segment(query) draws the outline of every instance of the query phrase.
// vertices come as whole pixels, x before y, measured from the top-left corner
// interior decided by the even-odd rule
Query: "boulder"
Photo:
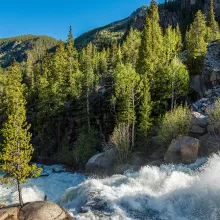
[[[5,208],[1,208],[0,211],[0,220],[18,220],[18,214],[19,210],[18,207],[7,207]]]
[[[216,153],[220,151],[220,136],[207,133],[209,134],[206,134],[200,138],[200,142],[199,155],[201,157],[207,157],[211,156],[214,153]]]
[[[196,135],[202,135],[206,133],[207,131],[208,117],[203,115],[198,112],[193,112],[192,114],[192,118],[190,126],[190,133]]]
[[[110,149],[105,151],[105,152],[95,155],[91,158],[89,160],[86,165],[86,171],[91,172],[97,172],[113,168],[117,161],[117,154],[116,149],[112,148]]]
[[[56,204],[48,201],[39,201],[37,202],[33,202],[25,204],[20,210],[19,215],[19,220],[55,220],[53,219],[60,220],[71,220],[73,219],[64,208],[62,208]]]
[[[192,137],[186,136],[181,136],[176,139],[173,140],[166,153],[164,156],[164,159],[165,163],[182,163],[186,164],[193,163],[197,160],[198,153],[200,142],[198,139]]]
[[[209,43],[207,48],[207,52],[205,56],[204,63],[201,72],[197,74],[199,75],[194,75],[190,77],[190,81],[189,83],[191,87],[195,91],[202,97],[205,95],[205,96],[209,97],[214,95],[212,91],[209,90],[213,88],[220,84],[220,64],[219,59],[220,41],[216,41],[216,42]]]

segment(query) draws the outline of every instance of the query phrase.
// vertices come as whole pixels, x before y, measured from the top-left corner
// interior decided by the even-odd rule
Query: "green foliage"
[[[133,119],[135,122],[135,108],[137,100],[136,101],[137,94],[139,91],[140,76],[138,75],[132,67],[131,64],[125,64],[127,65],[122,64],[118,64],[115,71],[115,96],[117,100],[117,112],[118,117],[117,117],[119,122],[128,122],[128,124],[132,123]]]
[[[169,82],[167,85],[167,89],[169,94],[168,97],[172,99],[171,110],[174,106],[174,104],[179,97],[188,95],[189,89],[189,85],[188,87],[189,81],[189,76],[188,71],[186,67],[181,61],[179,58],[175,57],[173,59],[167,67],[164,68],[169,76],[170,81]]]
[[[156,3],[152,0],[146,18],[144,28],[142,33],[134,29],[132,22],[140,22],[132,19],[137,18],[140,11],[134,12],[132,17],[99,29],[88,33],[80,37],[86,47],[78,52],[75,47],[79,42],[74,40],[71,26],[66,43],[59,41],[53,51],[47,51],[43,58],[37,55],[38,48],[29,49],[26,53],[26,63],[22,63],[21,68],[23,74],[21,78],[24,83],[22,90],[28,102],[26,106],[28,122],[31,122],[36,150],[36,154],[56,158],[61,162],[76,167],[83,167],[87,161],[96,151],[98,136],[107,143],[111,137],[118,149],[120,162],[127,160],[137,144],[137,139],[142,137],[146,141],[151,126],[156,118],[170,109],[169,103],[172,99],[171,109],[180,96],[185,96],[188,92],[189,75],[186,67],[179,58],[182,48],[182,37],[179,26],[175,28],[170,25],[165,29],[161,29],[158,7]],[[211,28],[207,29],[204,15],[199,11],[188,32],[186,46],[188,50],[188,59],[193,65],[204,56]],[[179,132],[184,134],[183,129],[187,120],[185,113],[187,108],[179,107],[164,116],[160,130],[161,143],[165,145]],[[0,71],[0,127],[7,119],[6,109],[7,105],[6,100],[7,78],[10,71]],[[25,36],[17,46],[34,40],[33,36]],[[170,1],[165,6],[171,6]],[[11,39],[12,44],[15,39]]]
[[[1,70],[0,73],[0,128],[6,119],[6,110],[5,95],[5,89],[7,73],[6,72]]]
[[[140,89],[141,87],[140,94],[139,110],[138,112],[139,116],[138,119],[138,129],[142,137],[143,136],[147,136],[147,132],[148,130],[151,126],[152,120],[151,121],[152,105],[151,98],[149,90],[149,86],[148,79],[145,77],[143,77],[140,83]]]
[[[127,162],[131,154],[130,141],[129,128],[129,124],[125,123],[120,123],[114,130],[112,135],[110,139],[111,139],[111,141],[115,146],[117,150],[117,156],[118,160],[120,163]]]
[[[35,62],[43,58],[44,55],[46,50],[51,48],[55,46],[57,44],[57,40],[53,38],[45,36],[27,35],[23,35],[25,36],[21,36],[10,38],[6,38],[0,39],[0,49],[1,47],[0,53],[1,51],[0,65],[3,67],[7,67],[11,64],[14,59],[18,62],[20,63],[24,61],[26,61],[27,58],[29,53],[31,53],[34,61]]]
[[[220,129],[220,100],[218,100],[215,102],[215,106],[216,106],[214,110],[212,109],[211,108],[208,115],[209,117],[211,122],[214,126],[215,131],[217,131],[219,135]]]
[[[124,63],[128,63],[132,65],[135,69],[137,61],[139,53],[139,50],[141,42],[141,35],[139,31],[132,29],[131,29],[128,36],[127,37],[125,41],[122,46],[123,61]]]
[[[79,135],[78,137],[74,148],[72,152],[74,163],[80,167],[84,167],[87,162],[96,152],[96,136],[95,132],[92,128],[88,131],[87,129],[83,128],[79,131]]]
[[[15,62],[11,68],[10,66],[9,72],[7,76],[5,89],[6,93],[6,100],[7,109],[6,111],[7,119],[2,128],[1,132],[4,138],[3,147],[2,153],[0,155],[0,159],[3,163],[0,168],[4,172],[9,173],[7,178],[11,183],[11,181],[16,182],[18,189],[20,205],[22,206],[23,204],[21,193],[20,183],[25,183],[28,181],[27,178],[32,177],[37,177],[40,175],[41,169],[38,169],[35,164],[31,165],[29,164],[34,150],[30,143],[31,135],[28,131],[30,127],[26,121],[26,111],[25,106],[26,102],[23,95],[23,87],[21,83],[22,78],[21,73],[16,63]]]
[[[212,0],[210,0],[210,9],[209,20],[208,25],[210,29],[209,30],[209,41],[214,41],[220,38],[219,25],[215,18],[214,3],[214,1]]]
[[[149,12],[147,15],[145,24],[141,39],[141,46],[139,52],[139,58],[137,64],[137,72],[142,75],[147,74],[147,78],[152,80],[149,83],[151,88],[152,88],[155,80],[155,74],[160,66],[162,65],[164,60],[164,56],[163,39],[162,30],[159,24],[159,17],[158,8],[155,2],[156,1],[152,1]]]
[[[181,135],[187,135],[189,131],[191,119],[192,119],[192,115],[191,110],[189,110],[188,106],[178,106],[173,109],[173,111],[170,111],[165,114],[161,121],[161,123],[159,129],[158,136],[160,145],[166,148],[170,145],[171,141]]]
[[[100,49],[111,46],[112,44],[117,42],[121,40],[127,30],[128,22],[127,24],[128,20],[126,19],[123,20],[100,28],[94,29],[83,34],[77,38],[75,42],[76,44],[76,48],[82,49],[83,48],[87,47],[87,45],[91,42],[95,45]]]
[[[41,139],[41,150],[42,154],[54,153],[55,151],[59,151],[62,132],[61,130],[63,121],[65,116],[65,105],[69,102],[75,99],[81,95],[82,83],[82,79],[83,77],[79,69],[78,64],[77,53],[74,47],[74,41],[70,39],[67,43],[66,48],[61,40],[57,47],[55,54],[51,56],[52,55],[47,54],[44,58],[42,64],[42,71],[39,75],[37,80],[38,90],[38,98],[36,107],[37,109],[37,130],[39,135]],[[54,150],[54,144],[57,147]]]
[[[182,38],[179,27],[178,25],[176,28],[172,28],[172,27],[170,24],[166,30],[164,37],[164,46],[166,59],[168,62],[172,60],[175,56],[181,52],[182,46]]]
[[[88,126],[88,129],[90,129],[91,125],[91,120],[90,111],[91,109],[90,104],[90,100],[89,98],[91,94],[94,90],[95,88],[95,84],[96,78],[94,72],[94,65],[93,61],[94,49],[92,44],[90,43],[87,47],[87,48],[82,51],[80,58],[80,69],[82,72],[82,82],[81,80],[82,90],[81,99],[83,102],[81,103],[85,112],[87,120],[86,122]],[[81,123],[83,121],[82,117],[81,119]]]
[[[204,57],[206,53],[207,49],[207,32],[208,30],[206,24],[206,19],[204,14],[199,10],[196,14],[194,22],[190,25],[190,29],[189,30],[186,34],[186,45],[188,61],[188,65],[190,72],[190,74],[199,74],[202,66],[203,65]]]

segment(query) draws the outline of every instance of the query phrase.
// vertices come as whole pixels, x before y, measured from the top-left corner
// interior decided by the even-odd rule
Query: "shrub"
[[[173,111],[170,111],[165,114],[161,121],[158,135],[159,139],[159,144],[165,147],[168,147],[173,139],[181,135],[187,135],[189,131],[191,119],[192,119],[192,113],[190,109],[186,106],[180,106],[174,108]]]
[[[71,166],[72,164],[73,166],[73,158],[72,153],[70,149],[69,141],[66,135],[61,141],[60,146],[60,150],[56,156],[56,160],[57,159],[59,163]]]
[[[67,137],[63,138],[61,142],[61,148],[59,152],[56,156],[56,158],[59,162],[59,163],[79,168],[84,168],[87,162],[96,152],[96,147],[97,143],[95,131],[92,128],[89,132],[86,128],[81,128],[78,132],[80,133],[79,134],[75,143],[70,145]]]
[[[217,100],[215,103],[215,108],[213,109],[214,108],[210,108],[208,111],[208,115],[211,122],[214,126],[214,130],[219,133],[220,131],[220,100]]]
[[[75,164],[80,167],[84,167],[87,162],[96,152],[96,146],[97,144],[96,139],[96,135],[94,130],[92,129],[89,131],[86,130],[88,129],[83,129],[79,131],[79,135],[77,139],[76,144],[72,152],[73,157],[74,161]]]
[[[115,146],[117,150],[117,156],[120,163],[127,161],[131,153],[130,143],[129,126],[125,123],[121,123],[115,128],[111,137],[111,140],[112,142]]]

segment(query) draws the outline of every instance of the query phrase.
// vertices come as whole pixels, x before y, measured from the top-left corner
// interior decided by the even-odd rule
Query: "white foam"
[[[128,173],[124,175],[116,175],[112,177],[103,179],[89,179],[78,186],[69,189],[57,202],[69,208],[78,204],[77,210],[82,206],[92,209],[87,213],[78,215],[79,219],[130,219],[180,220],[213,220],[220,219],[220,155],[214,155],[200,170],[195,168],[204,163],[203,158],[194,164],[188,166],[178,165],[164,165],[159,168],[146,166],[142,168],[139,172],[132,173]],[[99,210],[101,213],[108,212],[100,218]]]
[[[80,174],[76,174],[65,172],[57,173],[53,173],[53,170],[63,170],[62,166],[56,165],[52,166],[44,166],[44,170],[43,174],[49,174],[49,176],[40,177],[36,179],[30,179],[28,183],[24,185],[24,186],[22,190],[24,202],[39,201],[43,200],[45,195],[47,195],[49,201],[54,201],[62,195],[66,190],[67,189],[72,186],[75,186],[82,182],[85,178],[84,176]],[[17,193],[14,187],[7,187],[0,185],[0,198],[5,198],[8,200],[8,204],[14,203],[18,202],[17,197]]]
[[[213,155],[201,168],[197,169],[197,167],[204,163],[204,159],[198,160],[197,163],[188,166],[178,165],[164,165],[159,168],[155,167],[145,166],[138,172],[128,172],[124,175],[117,175],[102,179],[86,179],[83,175],[66,173],[51,173],[52,167],[47,167],[50,176],[31,180],[23,190],[25,201],[30,201],[43,199],[45,193],[48,197],[48,199],[66,207],[71,213],[76,215],[79,220],[96,220],[100,219],[117,220],[131,220],[135,219],[152,220],[220,220],[220,155]],[[0,186],[0,196],[10,196],[10,202],[14,202],[15,196],[10,194],[10,189],[5,189]]]

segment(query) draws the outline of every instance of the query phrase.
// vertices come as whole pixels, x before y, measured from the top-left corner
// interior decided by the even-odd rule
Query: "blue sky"
[[[85,32],[91,29],[105,25],[114,21],[122,19],[128,16],[139,7],[143,5],[149,5],[150,0],[89,0],[63,0],[59,1],[55,0],[2,0],[0,10],[0,38],[15,36],[26,34],[48,35],[58,39],[62,39],[65,40],[68,32],[69,26],[72,25],[74,37],[76,37]]]

